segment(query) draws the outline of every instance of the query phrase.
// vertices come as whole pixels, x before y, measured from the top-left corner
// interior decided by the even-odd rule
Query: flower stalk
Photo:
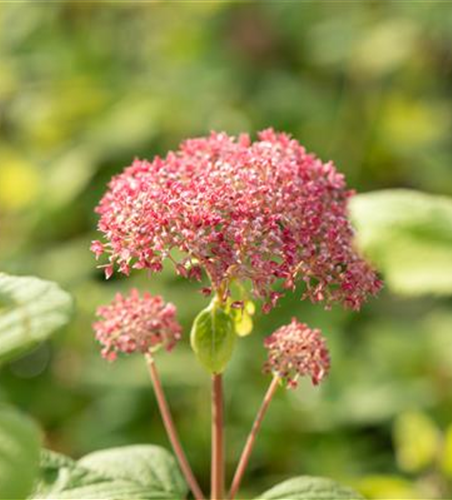
[[[280,379],[279,377],[275,375],[272,380],[264,397],[263,401],[255,419],[243,450],[238,463],[230,489],[228,499],[233,500],[234,499],[238,491],[247,466],[259,431],[264,417],[279,385]]]
[[[224,448],[224,412],[223,389],[222,374],[212,374],[212,424],[211,433],[212,437],[211,450],[211,500],[224,500],[225,469]]]
[[[148,369],[154,388],[158,405],[167,434],[184,476],[196,500],[203,500],[205,497],[199,485],[188,461],[182,446],[163,390],[154,359],[151,354],[146,354],[146,360]]]

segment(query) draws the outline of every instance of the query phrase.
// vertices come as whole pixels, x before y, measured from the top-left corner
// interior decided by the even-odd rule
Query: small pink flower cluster
[[[281,327],[265,339],[264,344],[268,351],[268,360],[264,366],[264,372],[273,373],[285,381],[289,387],[296,388],[298,377],[309,375],[314,385],[319,384],[328,373],[330,366],[330,357],[325,340],[318,329],[311,329],[305,324],[299,322],[294,318],[290,324]]]
[[[144,293],[142,299],[137,290],[133,289],[129,296],[125,297],[118,293],[115,298],[109,305],[98,307],[97,314],[101,319],[93,324],[97,340],[103,345],[102,356],[111,361],[115,360],[118,352],[131,353],[138,351],[143,353],[147,353],[158,347],[164,346],[169,352],[181,337],[181,327],[175,317],[177,311],[173,304],[164,302],[160,296],[153,296],[148,293]]]
[[[133,268],[161,271],[163,259],[171,259],[181,275],[200,280],[204,269],[215,290],[227,290],[232,280],[251,281],[255,297],[265,300],[264,310],[269,312],[282,294],[273,289],[278,282],[288,289],[294,289],[297,281],[304,282],[304,298],[329,305],[336,301],[357,310],[369,294],[376,294],[382,285],[371,268],[356,252],[352,245],[353,231],[347,216],[347,201],[353,193],[346,189],[343,175],[338,173],[332,163],[323,163],[288,135],[276,133],[270,129],[259,133],[259,139],[253,143],[245,133],[236,139],[224,133],[212,133],[209,137],[186,140],[177,152],[171,152],[163,159],[157,156],[152,162],[137,160],[121,174],[113,178],[97,209],[101,217],[98,228],[105,235],[105,242],[95,241],[91,247],[97,258],[107,252],[110,261],[104,267],[109,278],[116,264],[125,275]]]

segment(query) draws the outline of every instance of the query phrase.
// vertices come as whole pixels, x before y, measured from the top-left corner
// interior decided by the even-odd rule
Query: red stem
[[[252,427],[243,450],[234,476],[229,494],[229,499],[233,500],[239,490],[240,484],[249,461],[255,441],[263,419],[278,386],[279,382],[279,378],[275,376],[270,384]]]
[[[154,386],[157,401],[162,418],[167,434],[184,476],[196,500],[202,500],[205,498],[194,475],[183,449],[176,429],[171,414],[160,380],[153,357],[149,353],[146,357],[147,364],[152,382]]]
[[[223,398],[222,374],[214,374],[212,377],[212,421],[211,466],[211,500],[224,500],[225,465],[224,460],[224,422],[223,409],[224,405]]]

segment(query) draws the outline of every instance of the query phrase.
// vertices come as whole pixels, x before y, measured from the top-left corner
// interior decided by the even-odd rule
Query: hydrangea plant
[[[278,387],[295,389],[299,378],[308,376],[316,386],[326,377],[330,368],[330,358],[326,342],[320,331],[294,318],[290,324],[283,325],[263,340],[268,356],[262,371],[271,375],[271,381],[242,452],[229,491],[225,489],[223,388],[222,375],[232,357],[236,341],[252,330],[253,301],[260,301],[263,313],[270,314],[282,295],[300,290],[301,299],[323,304],[327,310],[336,303],[357,311],[369,296],[377,294],[382,284],[372,267],[357,253],[353,242],[354,232],[348,218],[347,203],[353,194],[332,162],[324,163],[288,135],[268,129],[259,133],[255,142],[245,133],[236,138],[223,133],[213,133],[207,137],[187,140],[175,151],[149,161],[137,159],[111,182],[97,209],[102,239],[93,242],[91,247],[108,279],[116,270],[128,276],[132,269],[147,269],[151,275],[162,270],[164,261],[171,261],[178,275],[201,282],[201,292],[211,297],[211,303],[194,318],[190,339],[194,354],[212,377],[212,419],[211,500],[236,499],[264,415]],[[176,307],[160,297],[132,290],[129,296],[117,295],[111,304],[98,308],[98,320],[94,325],[97,340],[102,344],[102,355],[112,362],[120,354],[143,353],[146,359],[165,427],[186,481],[197,500],[206,499],[185,455],[157,371],[155,353],[162,347],[170,352],[182,337],[182,328],[176,320]]]

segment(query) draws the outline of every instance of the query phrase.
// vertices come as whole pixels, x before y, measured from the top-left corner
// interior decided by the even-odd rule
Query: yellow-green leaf
[[[255,309],[254,303],[251,301],[246,301],[242,308],[234,309],[231,310],[231,314],[234,322],[235,332],[240,336],[247,336],[252,332],[253,328],[253,321],[252,316],[254,315]]]

